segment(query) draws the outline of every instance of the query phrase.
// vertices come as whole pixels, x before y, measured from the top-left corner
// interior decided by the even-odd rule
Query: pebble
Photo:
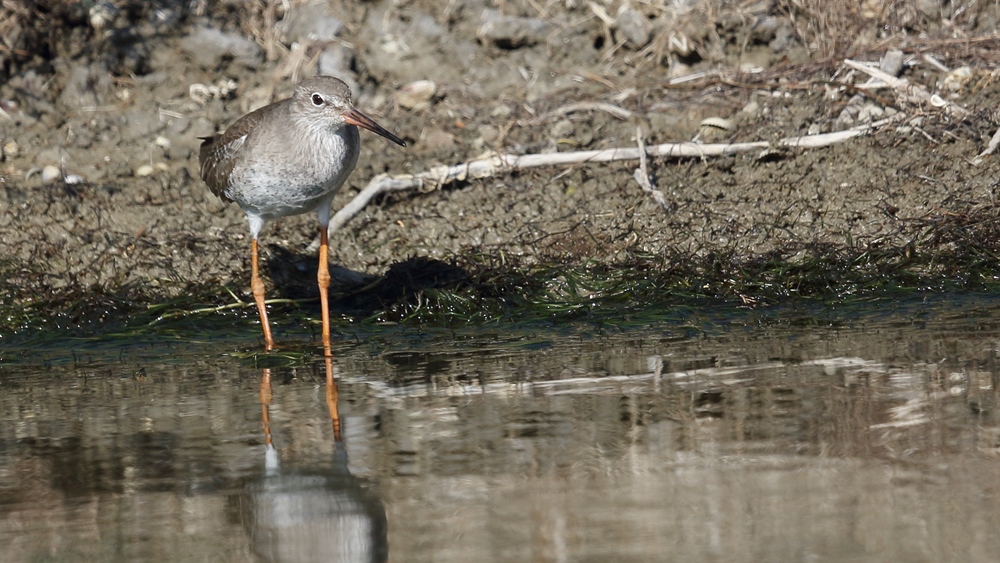
[[[292,10],[289,17],[284,18],[278,26],[279,31],[283,34],[286,44],[311,42],[320,43],[327,43],[335,40],[345,27],[343,22],[332,14],[331,8],[325,3],[318,3],[314,2],[304,4]]]
[[[761,43],[770,43],[776,37],[782,22],[779,18],[771,16],[765,16],[758,19],[750,28],[750,38],[755,41]]]
[[[423,147],[430,151],[449,149],[455,145],[455,136],[435,127],[431,127],[422,131],[420,142]]]
[[[787,24],[782,24],[775,33],[774,37],[769,44],[770,49],[775,53],[783,53],[795,46],[798,40],[798,35],[792,26]]]
[[[204,68],[213,69],[219,68],[227,57],[231,57],[235,61],[251,69],[258,68],[263,58],[262,49],[253,41],[238,33],[224,32],[214,28],[200,26],[185,37],[180,43],[181,50],[196,64]]]
[[[499,135],[499,131],[494,127],[490,125],[482,125],[478,127],[479,139],[482,144],[491,144],[496,141]]]
[[[152,175],[157,172],[165,172],[169,171],[169,166],[163,162],[157,162],[153,164],[145,164],[140,166],[135,169],[134,174],[137,177],[147,177]]]
[[[332,43],[324,48],[317,62],[319,74],[339,77],[347,82],[353,93],[358,90],[356,82],[352,83],[353,72],[350,70],[352,57],[351,51],[342,45],[336,43]]]
[[[401,107],[413,110],[422,110],[430,107],[430,101],[438,89],[436,83],[430,80],[418,80],[405,85],[396,92],[394,98],[396,103]]]
[[[942,82],[942,89],[953,92],[956,92],[962,89],[965,84],[970,80],[973,75],[972,70],[969,66],[961,66],[950,71],[945,77]]]
[[[550,136],[556,139],[568,138],[572,136],[575,128],[573,122],[568,119],[562,119],[553,126],[550,131]]]
[[[113,22],[119,11],[115,4],[111,2],[106,1],[97,3],[91,6],[88,15],[90,24],[94,29],[99,31],[103,29]]]
[[[110,71],[98,62],[88,65],[76,63],[68,71],[68,79],[58,98],[59,103],[67,108],[76,109],[85,107],[100,106],[106,104],[113,95],[113,88]]]
[[[626,40],[630,47],[637,50],[643,48],[650,42],[653,29],[651,22],[640,12],[632,8],[624,8],[618,13],[615,23],[618,29]]]
[[[16,158],[19,154],[19,146],[15,141],[11,140],[3,144],[2,151],[5,158]]]
[[[493,108],[490,113],[491,117],[498,118],[502,119],[507,118],[511,115],[513,110],[509,106],[500,104]]]
[[[62,173],[59,167],[52,165],[46,165],[42,170],[41,174],[42,182],[46,184],[51,183],[62,178]]]
[[[751,100],[742,108],[741,112],[752,117],[759,117],[761,114],[761,108],[759,103],[755,100]]]
[[[876,120],[881,118],[885,115],[885,110],[881,105],[873,103],[865,103],[862,107],[857,119],[857,122],[864,123]]]
[[[510,16],[506,16],[495,10],[485,10],[482,17],[482,22],[477,34],[481,40],[488,41],[501,48],[512,49],[533,45],[544,40],[549,31],[549,25],[544,21],[540,19]]]

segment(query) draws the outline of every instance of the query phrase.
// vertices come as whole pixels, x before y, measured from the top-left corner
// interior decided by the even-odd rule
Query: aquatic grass
[[[502,253],[468,252],[447,262],[415,257],[394,265],[381,278],[331,295],[336,330],[362,330],[392,324],[451,329],[531,323],[589,323],[609,326],[674,321],[683,323],[700,309],[756,310],[793,303],[843,308],[852,304],[890,303],[923,294],[962,292],[1000,293],[1000,216],[993,206],[973,206],[962,212],[941,213],[905,223],[911,234],[897,247],[846,239],[842,244],[801,244],[752,257],[725,248],[695,256],[680,248],[657,255],[634,253],[612,264],[567,256],[522,258]],[[49,338],[114,334],[122,338],[153,334],[168,338],[193,340],[256,335],[254,304],[229,288],[206,282],[190,284],[166,298],[138,285],[50,290],[27,266],[0,259],[0,338],[9,343],[12,335]],[[275,298],[268,302],[280,331],[315,333],[316,298]]]

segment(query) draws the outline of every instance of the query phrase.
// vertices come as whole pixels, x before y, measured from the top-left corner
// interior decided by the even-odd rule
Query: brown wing
[[[225,194],[230,186],[232,171],[245,155],[244,147],[248,138],[258,126],[269,117],[274,117],[286,110],[287,99],[252,112],[240,118],[222,134],[199,138],[203,140],[199,152],[201,177],[215,195],[226,201],[234,201]]]
[[[213,194],[225,201],[233,201],[225,193],[229,186],[229,179],[237,160],[235,152],[226,148],[226,145],[222,143],[226,136],[225,132],[224,134],[205,137],[198,137],[203,140],[199,150],[200,162],[200,173],[201,177],[209,187]]]

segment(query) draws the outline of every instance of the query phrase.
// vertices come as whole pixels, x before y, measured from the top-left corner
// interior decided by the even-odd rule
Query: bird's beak
[[[355,108],[351,108],[343,114],[343,118],[346,123],[367,129],[392,142],[400,146],[406,146],[404,141],[378,124],[372,119]]]

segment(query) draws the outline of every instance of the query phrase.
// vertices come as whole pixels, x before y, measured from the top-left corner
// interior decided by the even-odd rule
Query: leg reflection
[[[325,354],[326,380],[326,402],[331,420],[334,440],[336,444],[342,444],[341,427],[338,404],[339,394],[335,377],[333,358],[330,354]]]
[[[259,399],[261,407],[262,426],[264,434],[265,446],[268,449],[272,448],[272,441],[270,425],[270,415],[269,410],[272,398],[271,379],[271,369],[263,369],[261,383],[259,393]]]

